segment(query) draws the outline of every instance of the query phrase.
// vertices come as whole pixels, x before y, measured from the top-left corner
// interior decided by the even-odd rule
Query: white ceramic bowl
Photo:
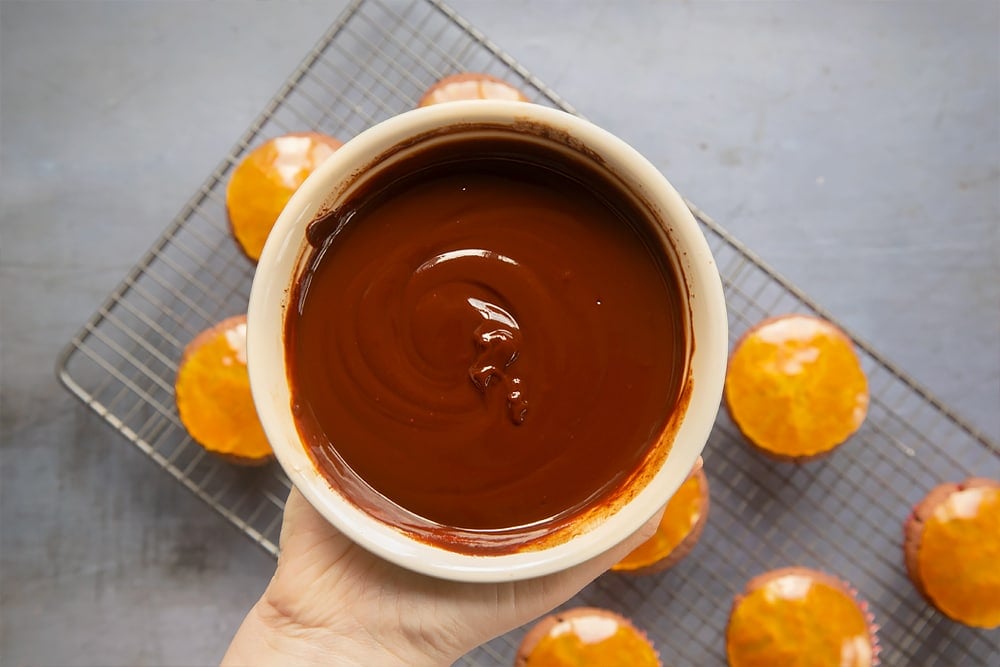
[[[281,466],[307,499],[336,527],[367,550],[408,569],[445,579],[482,582],[524,579],[552,573],[594,557],[629,536],[675,493],[704,447],[719,408],[727,354],[727,322],[721,282],[709,248],[699,226],[677,192],[649,162],[622,140],[578,117],[538,105],[515,102],[476,101],[448,103],[410,111],[380,123],[350,140],[304,182],[281,214],[265,246],[256,271],[248,311],[248,362],[252,391],[260,419]],[[530,550],[494,555],[469,555],[419,540],[372,517],[337,492],[317,469],[302,443],[292,413],[285,361],[284,327],[290,289],[302,271],[309,248],[304,229],[321,208],[328,206],[377,158],[416,137],[458,124],[464,127],[483,125],[535,132],[539,127],[548,139],[598,161],[633,190],[659,219],[674,251],[673,261],[688,291],[689,335],[695,342],[689,357],[690,400],[674,434],[672,447],[658,470],[639,477],[646,484],[617,511],[580,527],[578,534]]]

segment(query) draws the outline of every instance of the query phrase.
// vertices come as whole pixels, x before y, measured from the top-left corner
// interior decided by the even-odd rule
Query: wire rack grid
[[[229,173],[245,153],[272,136],[311,128],[345,140],[373,124],[413,107],[424,90],[440,77],[459,71],[485,71],[517,84],[536,102],[576,112],[562,99],[439,0],[356,0],[346,9],[160,237],[65,348],[57,370],[64,385],[160,466],[270,553],[276,554],[281,515],[290,483],[276,464],[260,469],[238,468],[205,453],[189,436],[177,416],[172,385],[183,347],[201,330],[230,315],[245,312],[254,270],[229,236],[223,193]],[[566,604],[604,607],[628,616],[654,641],[666,665],[724,665],[724,631],[732,597],[752,576],[776,567],[799,565],[821,569],[850,581],[867,601],[879,625],[883,664],[1000,665],[1000,632],[979,631],[954,624],[929,608],[912,588],[901,562],[901,525],[913,505],[935,484],[974,475],[1000,478],[1000,450],[862,341],[856,341],[873,395],[868,417],[858,434],[826,460],[801,466],[766,461],[751,451],[723,411],[704,452],[713,501],[710,519],[694,556],[664,574],[637,577],[607,573]],[[764,317],[787,312],[809,312],[831,318],[693,205],[724,279],[732,341]],[[511,665],[524,628],[486,643],[463,658],[464,665]]]

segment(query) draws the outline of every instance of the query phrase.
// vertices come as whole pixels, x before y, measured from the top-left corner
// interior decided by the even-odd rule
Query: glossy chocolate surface
[[[293,291],[286,321],[287,360],[298,428],[320,470],[355,503],[383,517],[395,512],[425,526],[485,533],[563,522],[594,502],[613,495],[642,468],[680,397],[686,365],[685,323],[680,283],[638,204],[598,173],[527,141],[465,138],[425,149],[380,173],[311,225],[308,267]]]

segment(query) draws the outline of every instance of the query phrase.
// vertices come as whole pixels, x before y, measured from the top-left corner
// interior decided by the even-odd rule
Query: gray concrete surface
[[[344,2],[172,3],[0,2],[0,382],[0,547],[0,665],[197,665],[217,663],[238,623],[270,576],[273,561],[63,392],[52,375],[57,352],[179,209],[339,11]],[[994,1],[953,3],[519,2],[454,1],[457,9],[591,119],[626,138],[652,159],[682,192],[995,441],[1000,437],[1000,5]]]

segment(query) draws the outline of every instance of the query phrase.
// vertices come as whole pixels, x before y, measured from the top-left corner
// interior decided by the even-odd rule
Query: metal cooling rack
[[[279,133],[314,129],[345,140],[373,124],[412,107],[425,89],[442,76],[462,70],[484,71],[510,80],[537,102],[576,112],[564,101],[439,0],[356,0],[325,34],[227,156],[62,353],[57,370],[64,385],[175,478],[274,555],[289,483],[277,465],[256,469],[237,468],[207,454],[189,438],[176,413],[172,386],[182,349],[199,331],[230,315],[245,312],[254,269],[231,240],[226,221],[223,190],[229,173],[247,151]],[[1000,632],[976,631],[950,622],[929,608],[912,588],[901,563],[901,525],[912,506],[935,484],[975,474],[1000,479],[1000,449],[863,343],[856,340],[873,395],[869,415],[861,430],[830,458],[804,466],[775,463],[753,454],[723,411],[704,453],[713,501],[709,521],[694,555],[667,573],[636,578],[609,572],[567,604],[605,607],[628,616],[653,639],[666,665],[725,665],[724,630],[733,594],[752,576],[772,568],[796,564],[825,570],[852,582],[868,602],[880,627],[883,665],[1000,665]],[[728,304],[732,341],[760,319],[785,312],[809,312],[829,316],[694,206],[722,274]],[[462,660],[471,665],[511,665],[523,628],[481,646]]]

